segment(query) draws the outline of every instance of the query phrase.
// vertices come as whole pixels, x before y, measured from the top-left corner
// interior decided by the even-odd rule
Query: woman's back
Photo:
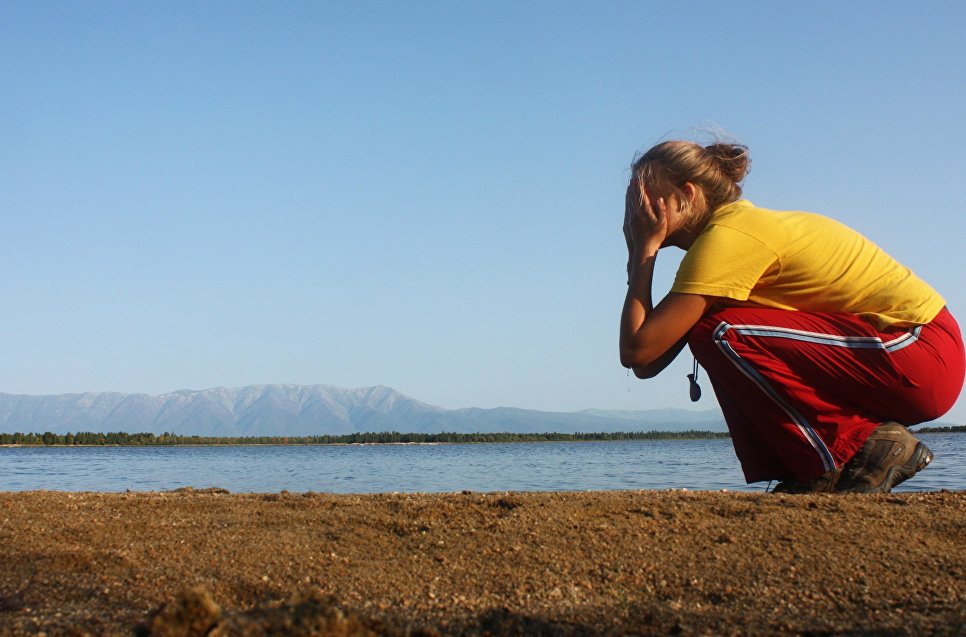
[[[865,317],[880,327],[929,323],[945,305],[943,298],[931,287],[861,234],[834,220],[818,214],[794,211],[775,211],[756,207],[745,199],[723,207],[712,214],[704,230],[692,244],[680,266],[672,291],[721,297],[737,306],[750,305],[816,312],[844,312]]]

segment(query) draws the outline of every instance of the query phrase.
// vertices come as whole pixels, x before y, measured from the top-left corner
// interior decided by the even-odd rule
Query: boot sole
[[[888,493],[896,486],[907,480],[923,469],[932,461],[934,456],[930,449],[924,443],[920,442],[917,445],[913,455],[907,463],[891,468],[887,473],[884,480],[880,484],[865,491],[867,493]]]

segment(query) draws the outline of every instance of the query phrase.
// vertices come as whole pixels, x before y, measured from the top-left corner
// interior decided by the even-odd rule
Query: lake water
[[[0,491],[49,490],[74,491],[162,491],[185,487],[221,487],[233,492],[331,492],[336,493],[494,491],[562,491],[684,488],[702,490],[764,491],[766,483],[745,485],[729,439],[699,440],[509,443],[418,445],[156,447],[0,447]],[[930,467],[895,491],[966,490],[966,434],[931,434],[922,436],[936,456]]]

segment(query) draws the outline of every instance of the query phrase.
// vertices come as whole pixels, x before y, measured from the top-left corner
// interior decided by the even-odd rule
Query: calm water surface
[[[729,439],[714,440],[511,443],[419,445],[153,447],[0,448],[0,491],[45,490],[82,491],[163,491],[185,486],[202,487],[215,486],[238,492],[310,491],[344,493],[403,492],[604,490],[689,488],[762,491],[766,483],[745,485]],[[931,434],[922,436],[937,456],[930,467],[896,491],[966,490],[966,434]]]

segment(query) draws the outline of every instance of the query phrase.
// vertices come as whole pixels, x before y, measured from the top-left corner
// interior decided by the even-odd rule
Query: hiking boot
[[[888,493],[897,485],[911,477],[926,467],[933,460],[933,454],[926,445],[914,437],[905,426],[894,422],[887,422],[875,428],[857,454],[845,465],[837,488],[838,492],[861,493]]]
[[[836,486],[841,474],[841,470],[837,469],[825,473],[816,478],[810,483],[806,484],[801,482],[794,478],[789,478],[780,482],[772,489],[772,493],[794,494],[813,493],[830,493],[836,491]]]

